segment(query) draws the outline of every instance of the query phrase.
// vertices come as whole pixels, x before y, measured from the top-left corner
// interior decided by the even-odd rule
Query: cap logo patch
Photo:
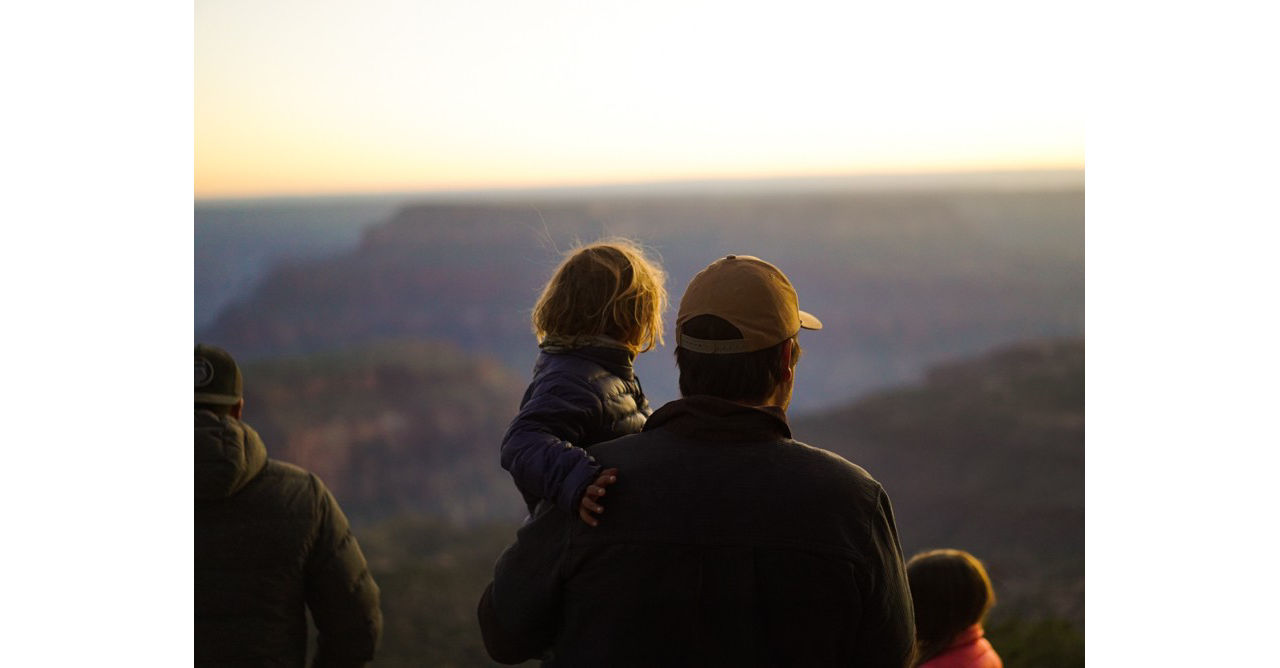
[[[214,375],[213,367],[208,360],[202,357],[195,358],[195,388],[201,388],[210,384]]]

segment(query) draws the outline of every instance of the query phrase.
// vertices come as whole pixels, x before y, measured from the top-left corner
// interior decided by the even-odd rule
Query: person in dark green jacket
[[[195,346],[195,666],[303,666],[307,652],[306,610],[310,610],[318,631],[318,649],[312,666],[365,666],[372,660],[382,632],[379,592],[344,513],[320,479],[296,466],[270,459],[258,434],[240,419],[243,412],[242,379],[237,364],[226,351],[207,345]]]

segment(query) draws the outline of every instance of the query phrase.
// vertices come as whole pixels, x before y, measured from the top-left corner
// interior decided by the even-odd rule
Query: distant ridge
[[[679,180],[533,188],[485,189],[422,194],[427,198],[490,199],[557,199],[571,197],[614,196],[675,196],[679,195],[786,194],[834,192],[898,192],[952,190],[985,190],[998,191],[1083,189],[1085,185],[1084,170],[1011,170],[1004,171],[881,173],[792,177]]]
[[[928,363],[971,354],[1011,340],[1083,334],[1084,278],[1084,198],[1082,190],[943,190],[889,191],[569,198],[541,202],[455,201],[422,202],[402,207],[389,221],[360,228],[358,245],[332,255],[280,261],[197,331],[198,338],[224,346],[245,360],[342,348],[374,340],[406,338],[448,341],[468,351],[495,357],[522,376],[531,366],[536,350],[528,312],[564,250],[576,243],[616,234],[636,238],[662,258],[674,303],[691,277],[713,259],[733,252],[759,255],[783,268],[796,286],[804,306],[827,323],[823,332],[802,336],[802,343],[815,361],[794,401],[802,410],[834,405],[871,390],[916,379]],[[648,395],[661,402],[677,395],[669,346],[639,357],[636,366]],[[232,256],[199,263],[238,278],[241,258]]]
[[[600,196],[633,196],[712,195],[742,193],[766,194],[838,191],[989,190],[1002,191],[1040,189],[1082,189],[1085,185],[1085,172],[1081,169],[1044,169],[1040,170],[1002,170],[835,174],[804,176],[683,179],[556,186],[416,190],[205,198],[195,199],[196,207],[259,206],[285,203],[332,204],[348,204],[378,201],[425,202],[457,200],[474,201],[540,200]]]
[[[497,518],[520,519],[525,508],[506,472],[498,465],[498,448],[503,431],[517,408],[524,381],[491,360],[465,354],[452,345],[408,340],[375,343],[339,351],[246,363],[243,368],[245,380],[245,421],[260,432],[272,457],[303,466],[320,477],[342,501],[344,510],[354,517],[367,518],[404,514],[423,514],[459,524]]]

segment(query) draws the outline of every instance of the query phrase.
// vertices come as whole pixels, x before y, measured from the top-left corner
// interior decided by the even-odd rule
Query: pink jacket
[[[959,634],[945,651],[926,662],[919,664],[919,668],[1003,668],[1002,662],[989,642],[984,637],[984,632],[981,624],[975,624]]]

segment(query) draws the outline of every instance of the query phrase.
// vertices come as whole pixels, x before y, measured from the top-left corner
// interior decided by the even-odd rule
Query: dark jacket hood
[[[248,425],[230,416],[219,416],[209,411],[197,410],[195,414],[195,499],[200,500],[216,499],[228,497],[239,491],[262,471],[267,461],[266,449],[259,435]]]

